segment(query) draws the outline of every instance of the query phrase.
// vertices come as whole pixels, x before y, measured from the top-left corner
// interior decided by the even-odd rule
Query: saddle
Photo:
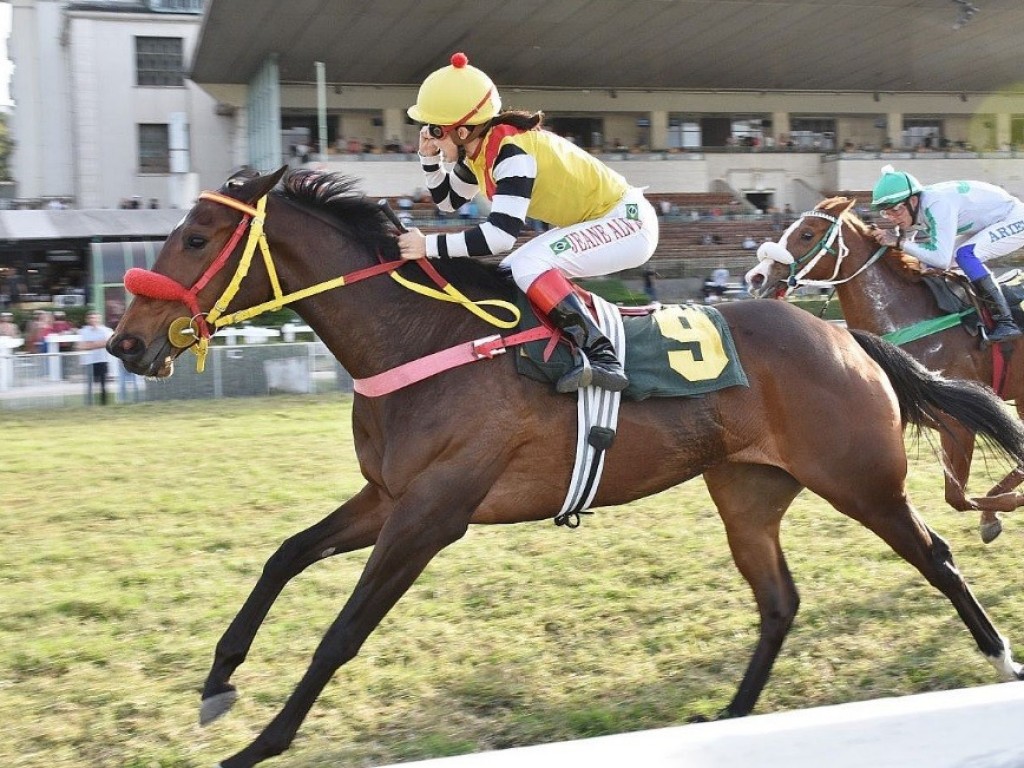
[[[694,304],[680,305],[655,304],[642,307],[617,307],[622,319],[625,341],[623,365],[631,384],[622,393],[624,399],[638,401],[653,397],[685,397],[702,395],[730,386],[748,386],[748,381],[739,360],[729,328],[720,312],[715,307]],[[520,344],[516,353],[516,367],[520,374],[545,383],[554,383],[573,365],[573,359],[568,343],[551,344],[547,339]],[[520,331],[547,323],[543,313],[533,307],[525,295],[520,292],[515,299],[522,316]],[[592,306],[591,294],[577,287],[577,291],[588,305]]]
[[[977,336],[984,316],[982,311],[983,305],[966,275],[957,271],[946,271],[938,274],[923,275],[922,279],[931,291],[938,307],[943,312],[949,314],[958,314],[971,309],[976,311],[961,316],[960,324],[969,335]],[[1024,273],[1015,269],[1004,274],[999,280],[1015,321],[1019,326],[1024,327]]]

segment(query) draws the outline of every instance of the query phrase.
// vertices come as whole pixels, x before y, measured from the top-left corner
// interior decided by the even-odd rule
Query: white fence
[[[195,371],[195,357],[190,351],[183,354],[175,364],[174,376],[154,381],[130,374],[112,357],[107,382],[108,402],[123,403],[185,399],[256,396],[278,393],[312,393],[332,391],[352,391],[352,380],[320,341],[308,342],[214,346],[210,348],[204,374]],[[82,367],[79,352],[53,352],[42,354],[0,354],[0,410],[24,408],[46,408],[83,405],[85,401],[87,369]],[[98,389],[93,386],[94,399]]]

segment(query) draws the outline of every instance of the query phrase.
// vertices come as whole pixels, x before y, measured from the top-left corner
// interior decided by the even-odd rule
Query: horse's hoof
[[[997,518],[995,520],[980,523],[979,528],[980,536],[984,544],[989,544],[999,536],[1002,531],[1002,522]]]
[[[199,722],[201,726],[207,725],[227,713],[232,707],[237,700],[239,695],[237,689],[231,688],[231,689],[202,700],[200,709]]]

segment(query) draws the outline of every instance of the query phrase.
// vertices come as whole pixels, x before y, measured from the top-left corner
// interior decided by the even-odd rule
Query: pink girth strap
[[[489,359],[505,352],[508,347],[539,340],[557,338],[557,332],[541,324],[532,329],[504,337],[497,334],[457,345],[409,362],[370,377],[354,380],[354,392],[367,397],[377,397],[389,394],[439,373],[466,364]]]

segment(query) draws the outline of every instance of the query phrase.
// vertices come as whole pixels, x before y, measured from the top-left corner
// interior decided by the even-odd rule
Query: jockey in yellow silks
[[[592,385],[614,391],[623,390],[629,383],[610,340],[599,329],[567,278],[593,277],[640,266],[652,257],[658,241],[657,214],[640,189],[631,187],[622,176],[573,143],[541,128],[542,114],[501,110],[501,99],[489,76],[469,64],[465,54],[455,53],[450,64],[427,76],[408,115],[421,124],[419,154],[427,186],[438,209],[452,213],[481,192],[491,201],[491,211],[484,222],[461,231],[427,235],[414,228],[399,238],[401,254],[405,259],[469,257],[509,254],[502,262],[522,290],[574,344],[579,353],[576,364],[555,386],[562,393]],[[549,227],[513,252],[517,237],[530,217]]]

